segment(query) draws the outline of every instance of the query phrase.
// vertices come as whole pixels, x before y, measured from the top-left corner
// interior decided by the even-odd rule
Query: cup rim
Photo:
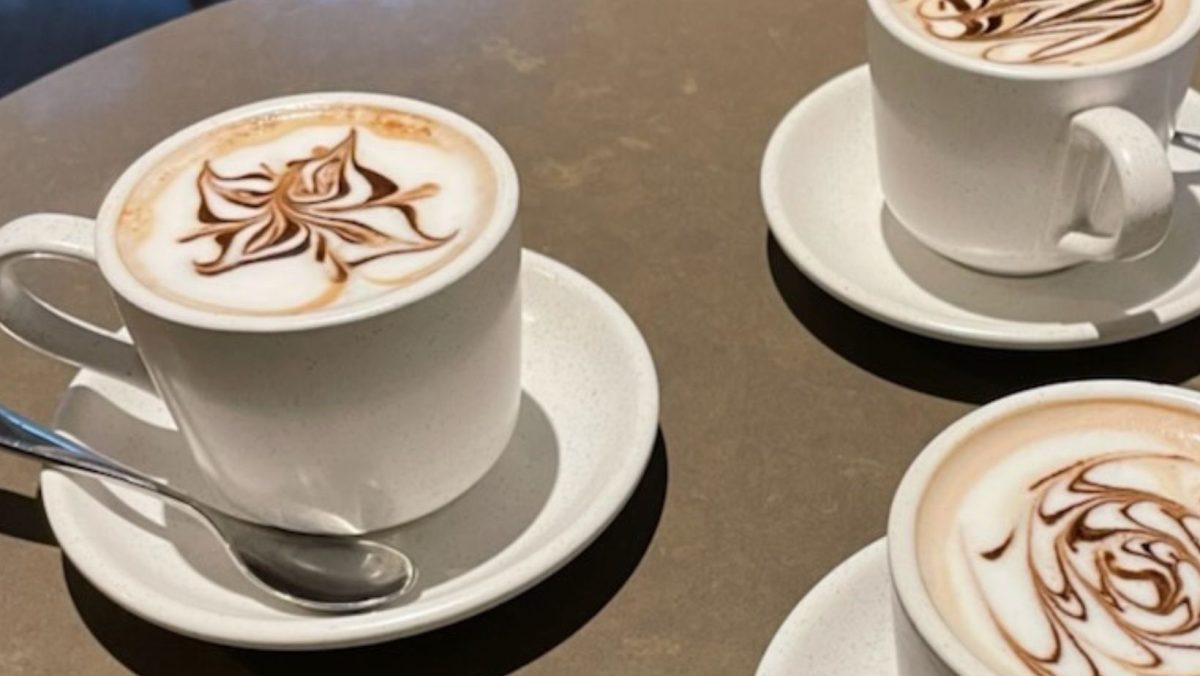
[[[1102,379],[1061,383],[1039,387],[1009,395],[981,406],[948,426],[924,447],[906,471],[892,500],[887,526],[888,558],[893,592],[919,635],[941,660],[956,673],[967,675],[990,675],[995,674],[957,636],[942,617],[928,594],[920,571],[916,543],[916,521],[924,493],[939,468],[961,443],[991,422],[1029,408],[1052,403],[1120,397],[1182,406],[1200,412],[1200,392],[1176,386],[1131,380]]]
[[[1049,81],[1107,76],[1136,69],[1168,57],[1182,48],[1200,32],[1200,3],[1193,0],[1183,21],[1166,39],[1146,49],[1115,59],[1087,65],[1029,65],[996,63],[968,56],[940,46],[932,41],[920,38],[913,29],[905,25],[889,4],[896,0],[867,0],[873,18],[894,37],[908,47],[934,60],[955,68],[987,76],[1018,81]]]
[[[95,244],[97,263],[105,280],[119,297],[145,312],[175,323],[218,331],[262,333],[298,331],[352,323],[405,307],[433,295],[460,280],[492,255],[514,226],[519,198],[519,182],[514,163],[499,142],[480,125],[461,115],[430,102],[395,95],[350,91],[321,91],[259,100],[212,115],[179,130],[152,146],[124,170],[106,194],[98,213]],[[403,287],[369,299],[308,314],[270,315],[226,314],[197,308],[159,296],[140,283],[120,258],[112,232],[128,196],[141,178],[163,157],[199,135],[236,120],[270,112],[285,112],[323,104],[347,102],[395,109],[434,120],[467,137],[485,157],[496,178],[496,198],[491,214],[474,241],[436,272]]]

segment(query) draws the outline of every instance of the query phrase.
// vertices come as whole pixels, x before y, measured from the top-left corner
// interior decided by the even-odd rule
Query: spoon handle
[[[112,478],[158,493],[164,493],[164,484],[127,468],[24,417],[0,404],[0,449],[19,455],[37,458],[55,465],[64,466],[94,474]]]

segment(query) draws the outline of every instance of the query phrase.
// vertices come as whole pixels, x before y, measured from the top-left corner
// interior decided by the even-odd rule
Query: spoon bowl
[[[252,581],[277,596],[303,607],[322,612],[348,612],[368,609],[388,603],[409,591],[416,580],[416,572],[409,558],[391,546],[366,537],[310,534],[265,527],[235,518],[207,507],[200,507],[196,510],[204,515],[221,537],[234,560]]]

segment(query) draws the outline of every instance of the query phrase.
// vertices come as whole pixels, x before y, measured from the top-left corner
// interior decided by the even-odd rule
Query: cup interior
[[[1085,65],[1069,65],[1041,64],[1031,65],[998,63],[958,53],[919,36],[901,20],[892,6],[897,0],[868,0],[869,10],[874,21],[901,43],[935,61],[966,71],[1007,80],[1048,81],[1102,77],[1136,69],[1168,58],[1188,45],[1200,32],[1200,1],[1191,0],[1186,16],[1174,32],[1157,44],[1116,59]]]
[[[970,438],[982,429],[999,420],[1020,415],[1022,411],[1068,402],[1082,402],[1117,399],[1150,403],[1200,413],[1200,393],[1176,387],[1136,381],[1096,380],[1051,385],[1018,393],[987,404],[955,422],[938,435],[922,450],[906,472],[893,498],[887,531],[890,569],[895,597],[923,640],[942,662],[958,674],[970,675],[994,673],[957,636],[943,617],[927,588],[921,569],[918,545],[919,518],[922,506],[934,478],[947,461],[961,452],[971,452]]]
[[[243,332],[274,332],[303,330],[342,324],[374,316],[419,301],[454,283],[487,259],[506,237],[515,222],[519,190],[516,170],[500,143],[480,126],[461,115],[431,103],[397,96],[356,92],[322,92],[264,100],[229,110],[202,120],[170,136],[147,151],[121,174],[104,199],[97,219],[96,246],[97,262],[105,279],[121,298],[147,313],[180,324],[213,330]],[[319,312],[284,315],[242,314],[214,312],[171,300],[148,289],[130,271],[117,250],[115,228],[129,196],[147,174],[155,169],[161,160],[188,143],[231,123],[266,115],[285,115],[319,107],[324,105],[361,105],[395,110],[428,119],[457,133],[472,143],[486,161],[496,182],[493,208],[473,241],[436,271],[413,282],[368,299],[323,309]]]

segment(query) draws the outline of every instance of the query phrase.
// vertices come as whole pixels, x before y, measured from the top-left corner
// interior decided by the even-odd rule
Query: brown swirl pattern
[[[325,296],[331,297],[357,267],[383,257],[413,253],[440,247],[455,236],[436,237],[422,230],[413,202],[438,194],[439,186],[428,182],[403,190],[387,177],[359,163],[356,157],[357,134],[353,129],[334,148],[315,147],[310,156],[289,161],[280,173],[263,164],[258,171],[234,176],[222,176],[206,161],[196,181],[201,200],[197,215],[201,226],[179,238],[180,243],[207,239],[218,245],[215,257],[192,261],[196,272],[210,277],[249,265],[306,255],[323,267],[334,288]],[[370,224],[399,215],[402,227],[385,230]]]
[[[993,550],[979,553],[981,566],[1013,556],[1024,556],[1022,566],[1032,583],[1039,609],[1053,635],[1044,644],[1052,649],[1033,649],[1017,640],[1007,618],[993,606],[989,610],[1005,642],[1032,674],[1041,676],[1129,674],[1179,675],[1200,673],[1200,518],[1194,508],[1138,486],[1146,482],[1127,478],[1152,475],[1169,484],[1184,469],[1196,472],[1197,461],[1182,456],[1156,453],[1113,453],[1078,462],[1042,479],[1029,488],[1035,503],[1023,531],[1019,528]]]
[[[980,43],[980,57],[991,61],[1013,63],[1038,63],[1059,62],[1135,33],[1158,16],[1167,0],[917,0],[911,9],[930,36],[959,43]]]

